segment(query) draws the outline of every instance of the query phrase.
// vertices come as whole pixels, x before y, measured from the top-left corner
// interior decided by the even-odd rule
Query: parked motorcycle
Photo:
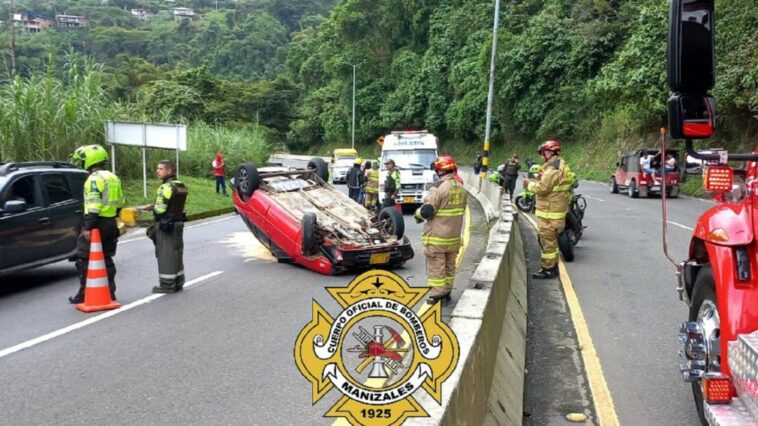
[[[587,204],[585,198],[580,194],[575,194],[571,190],[569,198],[569,208],[567,212],[564,230],[559,233],[558,240],[559,249],[564,259],[568,262],[574,261],[574,247],[582,237],[584,228],[583,219]]]
[[[523,212],[530,213],[534,212],[536,199],[535,197],[535,193],[524,187],[515,198],[514,201],[518,209]],[[529,179],[538,179],[541,167],[539,164],[533,163],[529,159],[526,164],[530,167],[527,175]]]

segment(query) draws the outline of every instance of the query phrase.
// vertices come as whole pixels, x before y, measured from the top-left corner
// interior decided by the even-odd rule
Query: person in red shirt
[[[221,190],[224,196],[227,196],[225,182],[225,164],[223,158],[222,152],[217,152],[216,159],[212,161],[213,172],[216,182],[216,193],[218,194]]]

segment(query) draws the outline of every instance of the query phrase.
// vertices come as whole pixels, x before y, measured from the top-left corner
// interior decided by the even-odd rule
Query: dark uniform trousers
[[[111,295],[115,295],[116,288],[115,281],[116,270],[113,258],[116,253],[119,233],[115,217],[111,218],[98,217],[96,228],[100,231],[105,263]],[[79,294],[83,295],[86,284],[86,280],[89,263],[89,255],[91,242],[87,240],[80,234],[77,241],[77,252],[78,258],[76,262],[76,267],[79,274],[80,285]]]
[[[183,234],[184,222],[173,222],[173,226],[169,226],[170,230],[160,230],[161,226],[158,222],[154,224],[155,228],[155,252],[158,263],[159,282],[161,287],[171,287],[179,289],[185,284],[185,277],[183,261]]]

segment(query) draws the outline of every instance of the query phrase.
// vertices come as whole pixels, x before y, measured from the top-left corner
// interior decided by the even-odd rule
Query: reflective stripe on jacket
[[[84,212],[85,216],[93,213],[101,217],[111,218],[117,216],[117,210],[124,206],[124,198],[120,179],[116,175],[109,171],[105,170],[97,170],[89,175],[84,185]]]
[[[436,188],[432,188],[423,203],[428,204],[434,208],[434,215],[426,221],[422,234],[422,243],[427,250],[434,252],[458,252],[461,242],[461,232],[466,205],[466,194],[464,189],[455,179],[453,174],[447,174],[436,184]],[[421,214],[419,209],[416,214]]]
[[[380,174],[378,170],[373,170],[373,169],[368,172],[367,176],[366,193],[378,193],[379,185]]]
[[[560,157],[554,156],[547,162],[542,167],[539,181],[533,181],[528,184],[528,189],[536,194],[536,215],[540,218],[554,220],[564,220],[568,207],[568,189],[563,189],[566,183],[566,164]]]

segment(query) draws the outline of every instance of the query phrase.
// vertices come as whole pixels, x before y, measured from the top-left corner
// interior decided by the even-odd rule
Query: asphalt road
[[[149,299],[151,289],[157,282],[157,268],[151,242],[144,237],[144,229],[122,236],[116,257],[118,297],[123,307],[115,315],[31,346],[34,340],[103,314],[82,314],[65,300],[77,290],[77,277],[72,263],[62,262],[2,279],[0,294],[0,424],[331,424],[332,420],[321,417],[338,398],[330,394],[312,407],[310,383],[298,373],[292,353],[297,334],[311,318],[311,299],[315,299],[331,313],[339,312],[337,304],[328,295],[324,287],[346,285],[353,276],[327,277],[296,266],[276,263],[234,214],[189,224],[185,231],[185,267],[188,283],[201,279],[181,293]],[[414,286],[425,285],[425,268],[420,242],[421,227],[406,214],[406,234],[412,242],[417,256],[396,272]],[[483,246],[481,236],[472,236],[473,248],[464,259],[457,283],[466,282],[475,265],[472,261]],[[472,222],[479,221],[482,212],[475,210]],[[457,284],[454,301],[465,287]],[[138,301],[142,303],[126,311],[125,306]],[[230,199],[219,198],[219,205],[230,203]],[[449,314],[452,305],[442,310]],[[19,349],[25,342],[31,347]]]
[[[631,199],[624,194],[611,194],[606,184],[582,181],[578,192],[584,195],[588,203],[584,224],[588,227],[575,250],[575,260],[566,266],[576,292],[604,373],[621,425],[699,425],[689,385],[683,382],[678,371],[678,350],[677,335],[679,326],[687,317],[687,306],[677,298],[675,268],[663,257],[661,198]],[[693,227],[698,216],[713,204],[709,201],[679,197],[668,202],[668,233],[671,256],[677,261],[685,259]]]

